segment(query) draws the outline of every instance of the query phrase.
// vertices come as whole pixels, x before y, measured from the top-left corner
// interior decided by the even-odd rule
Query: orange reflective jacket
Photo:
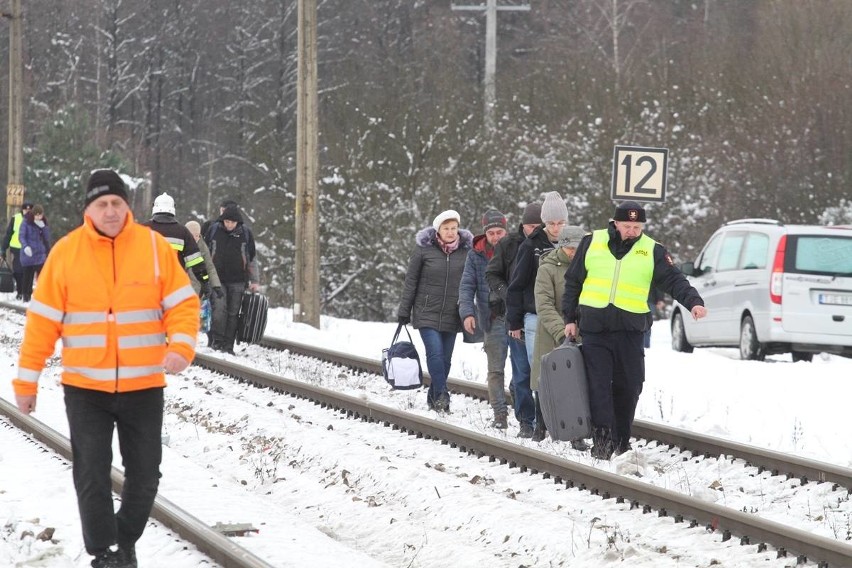
[[[39,277],[38,284],[28,309],[17,377],[13,382],[16,395],[32,395],[37,393],[37,382],[47,359],[53,354],[57,338],[62,338],[62,383],[82,388],[108,392],[124,392],[165,386],[163,361],[167,351],[173,351],[192,362],[199,325],[199,300],[168,242],[159,234],[135,222],[129,212],[126,225],[114,239],[99,234],[87,216],[83,224],[54,245]]]

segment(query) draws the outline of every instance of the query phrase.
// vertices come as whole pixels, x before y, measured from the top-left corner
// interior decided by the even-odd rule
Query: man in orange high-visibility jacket
[[[145,527],[158,489],[165,379],[164,372],[179,373],[193,360],[199,323],[199,300],[168,242],[153,230],[136,223],[127,203],[127,188],[119,175],[111,170],[96,170],[87,184],[83,225],[56,243],[43,269],[28,311],[17,376],[13,382],[18,408],[27,415],[36,409],[37,382],[58,338],[62,339],[62,381],[73,455],[73,474],[86,550],[95,557],[92,567],[136,568],[135,545]],[[116,427],[125,475],[119,511],[114,514],[110,475],[112,459],[111,440]]]

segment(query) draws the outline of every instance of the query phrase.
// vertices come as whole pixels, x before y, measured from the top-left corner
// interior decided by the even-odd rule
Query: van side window
[[[727,234],[722,242],[717,269],[719,271],[733,270],[737,268],[743,243],[745,240],[745,233],[739,232],[733,232]]]
[[[761,233],[749,233],[742,254],[741,268],[746,269],[765,269],[768,263],[769,241],[769,236]]]
[[[697,268],[700,274],[707,274],[712,273],[715,269],[716,263],[716,259],[721,239],[721,235],[715,235],[710,241],[705,248],[697,264]]]

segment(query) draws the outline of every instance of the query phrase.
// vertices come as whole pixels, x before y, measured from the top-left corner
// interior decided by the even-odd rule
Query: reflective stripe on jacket
[[[53,353],[57,339],[62,339],[62,383],[81,388],[109,392],[125,392],[166,386],[162,363],[167,351],[175,352],[192,362],[199,325],[200,302],[174,252],[164,237],[135,222],[129,212],[123,230],[114,239],[98,234],[89,218],[55,245],[41,273],[38,286],[29,305],[17,377],[13,382],[16,395],[31,395],[37,393],[37,382],[47,360]]]
[[[629,253],[618,261],[608,248],[609,236],[607,230],[598,230],[593,233],[592,239],[585,257],[585,265],[587,273],[579,299],[579,304],[596,308],[603,308],[610,304],[629,312],[639,314],[649,312],[648,295],[654,271],[654,261],[653,252],[655,241],[643,233],[639,239],[632,247]]]

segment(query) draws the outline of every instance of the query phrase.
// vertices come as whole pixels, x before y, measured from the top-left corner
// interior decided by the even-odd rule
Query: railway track
[[[754,545],[759,552],[771,545],[780,556],[794,555],[799,563],[811,561],[825,567],[852,566],[852,547],[841,541],[827,538],[725,507],[704,501],[542,452],[386,406],[252,368],[241,363],[199,353],[196,365],[260,386],[312,401],[316,404],[355,419],[384,425],[412,436],[439,441],[465,453],[506,464],[521,471],[541,475],[568,486],[583,489],[601,497],[627,503],[633,508],[687,525],[702,525],[720,532],[725,540],[736,537],[745,545]],[[695,455],[723,455],[742,459],[760,469],[807,482],[812,480],[832,483],[836,488],[852,486],[852,472],[836,466],[789,456],[651,424],[637,424],[636,433],[641,438],[689,450]],[[379,362],[294,342],[266,337],[263,343],[265,348],[288,351],[371,373],[380,373]],[[485,400],[485,385],[454,379],[449,382],[452,391]]]
[[[194,545],[200,551],[224,568],[273,568],[273,566],[214,530],[186,511],[170,501],[162,495],[157,495],[151,517],[177,533],[183,540]],[[0,414],[11,424],[66,460],[71,461],[71,445],[68,439],[38,420],[19,412],[15,406],[0,398]],[[114,493],[120,494],[124,481],[123,472],[113,466],[111,476]]]
[[[304,399],[354,419],[380,424],[411,436],[438,441],[471,455],[499,462],[521,471],[541,475],[558,483],[588,491],[603,498],[628,503],[633,508],[691,526],[701,525],[721,533],[724,541],[736,537],[744,545],[755,545],[758,551],[765,550],[767,545],[774,547],[779,556],[794,555],[799,563],[814,561],[821,567],[852,566],[852,546],[844,542],[820,536],[776,522],[645,483],[627,476],[618,475],[506,441],[349,395],[247,366],[240,362],[199,354],[195,364],[242,381]],[[329,352],[302,344],[266,338],[263,345],[268,347],[288,345],[287,349],[353,367],[378,365],[360,357],[349,358],[346,354]],[[817,463],[806,466],[808,470],[837,478],[838,487],[841,480],[850,478],[851,472],[841,472],[841,468]],[[761,451],[751,451],[757,457],[765,454],[784,469],[802,468],[801,459],[785,466],[784,455]],[[474,397],[477,391],[474,383],[456,380],[450,383],[452,391],[460,384]],[[708,442],[725,449],[725,455],[731,455],[738,449],[718,440]]]

